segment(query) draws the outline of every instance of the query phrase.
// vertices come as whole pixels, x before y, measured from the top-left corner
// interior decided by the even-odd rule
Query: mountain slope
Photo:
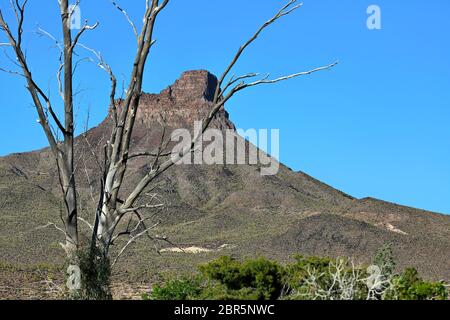
[[[409,208],[373,199],[356,199],[301,172],[295,172],[281,164],[278,174],[273,176],[260,176],[260,165],[176,165],[156,183],[156,189],[167,202],[166,210],[158,217],[164,222],[157,232],[168,235],[179,247],[192,247],[192,253],[178,253],[168,244],[160,257],[153,249],[153,244],[144,239],[133,247],[118,268],[130,277],[167,270],[188,270],[198,263],[223,254],[242,256],[262,254],[285,261],[292,253],[354,257],[357,261],[367,263],[376,250],[386,242],[392,242],[400,267],[415,266],[428,278],[450,280],[450,216]],[[0,262],[30,264],[63,262],[63,255],[57,244],[62,238],[58,232],[50,227],[43,229],[38,227],[52,222],[60,224],[59,186],[52,157],[48,149],[11,155],[0,159]],[[133,152],[150,151],[158,144],[164,122],[168,132],[179,127],[192,128],[193,122],[204,118],[211,108],[211,97],[218,80],[206,71],[191,71],[183,74],[177,82],[160,93],[143,95],[133,136]],[[82,214],[86,219],[92,219],[93,202],[89,192],[98,188],[98,168],[91,150],[99,151],[109,136],[110,120],[109,115],[101,124],[76,140],[78,165],[76,175],[81,196]],[[122,194],[126,194],[148,169],[146,159],[140,158],[131,162]],[[234,129],[226,111],[222,110],[213,122],[213,127],[221,130]],[[248,148],[256,147],[246,142]]]

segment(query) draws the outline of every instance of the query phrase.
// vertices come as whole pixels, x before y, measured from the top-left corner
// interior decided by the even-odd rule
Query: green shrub
[[[294,262],[284,266],[278,263],[263,258],[246,260],[242,262],[233,258],[225,256],[199,267],[199,272],[193,276],[176,279],[169,279],[163,284],[155,285],[150,295],[144,294],[143,299],[170,300],[263,300],[288,299],[351,299],[355,300],[366,299],[391,299],[412,300],[435,299],[448,299],[448,293],[444,284],[439,282],[426,282],[421,279],[415,269],[409,268],[399,275],[386,276],[389,281],[384,284],[380,292],[369,291],[367,284],[368,274],[365,267],[353,265],[349,259],[335,259],[316,257],[306,257],[297,255]],[[387,270],[393,271],[394,263],[389,249],[384,248],[375,260],[391,267]]]
[[[296,255],[294,258],[295,262],[288,265],[287,268],[287,282],[289,283],[290,287],[295,288],[302,285],[307,276],[309,271],[316,270],[320,274],[328,274],[328,271],[333,260],[329,258],[325,257],[314,257],[316,256],[307,257],[300,255]]]
[[[81,272],[81,288],[71,294],[71,299],[82,300],[109,300],[113,298],[110,290],[110,285],[111,267],[109,259],[103,255],[99,248],[81,247],[77,253],[77,262]]]
[[[201,280],[196,277],[194,278],[185,278],[169,280],[165,285],[158,285],[158,284],[154,286],[150,296],[146,295],[144,297],[145,299],[160,300],[188,300],[197,298],[201,294],[202,290]]]
[[[244,263],[242,267],[242,271],[244,280],[243,286],[250,288],[255,288],[259,295],[258,299],[275,299],[279,297],[284,284],[283,278],[285,273],[284,268],[275,262],[269,261],[263,258],[255,260],[250,260]]]
[[[230,257],[224,256],[205,265],[200,266],[199,269],[200,271],[206,279],[216,280],[227,287],[228,289],[235,290],[239,290],[242,286],[244,280],[241,271],[241,263]]]
[[[222,257],[204,266],[200,266],[200,270],[206,279],[218,281],[222,285],[229,291],[235,291],[235,298],[262,299],[274,299],[279,295],[282,288],[283,271],[281,266],[274,262],[262,258],[254,260],[249,260],[243,263],[228,257]]]
[[[217,281],[226,288],[220,288],[221,292],[227,292],[233,299],[250,299],[254,300],[275,299],[280,296],[281,291],[283,287],[284,269],[278,263],[270,261],[264,258],[249,260],[242,263],[230,257],[222,257],[199,268],[204,277],[208,280],[213,280]]]
[[[448,299],[448,292],[443,282],[427,282],[421,279],[416,269],[412,268],[406,268],[401,274],[394,277],[392,289],[387,296],[387,299],[410,300],[444,300]]]
[[[396,265],[394,258],[393,250],[392,247],[392,243],[385,243],[377,252],[372,262],[372,264],[377,266],[382,269],[381,270],[384,276],[387,277],[391,277],[394,273]]]

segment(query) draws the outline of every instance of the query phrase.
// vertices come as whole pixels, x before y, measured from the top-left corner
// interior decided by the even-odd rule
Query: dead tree
[[[11,1],[17,22],[17,29],[15,35],[6,22],[0,9],[0,28],[6,35],[10,46],[14,52],[23,77],[26,81],[28,90],[38,114],[40,124],[46,136],[57,165],[59,179],[66,212],[65,219],[65,228],[66,242],[64,247],[70,258],[78,247],[78,224],[76,183],[74,173],[74,123],[73,100],[73,54],[78,41],[85,31],[95,29],[96,25],[90,26],[85,24],[73,39],[69,24],[71,13],[69,9],[68,0],[60,0],[61,23],[64,42],[63,49],[63,60],[60,68],[63,72],[64,84],[62,90],[62,95],[64,103],[64,120],[60,120],[55,113],[50,100],[34,79],[27,62],[22,46],[24,16],[27,0],[21,4],[17,1]],[[62,137],[62,141],[58,140],[59,135],[54,132],[58,130]],[[52,121],[56,125],[56,129],[52,127]]]
[[[130,154],[132,135],[140,100],[145,69],[150,51],[155,43],[153,32],[158,15],[166,8],[170,0],[146,0],[146,8],[140,32],[124,10],[115,3],[111,2],[125,17],[133,29],[137,42],[137,49],[125,97],[118,102],[116,98],[117,81],[111,68],[98,52],[85,46],[96,58],[100,67],[107,72],[111,81],[110,104],[113,124],[110,138],[104,146],[104,162],[95,221],[92,226],[92,237],[91,248],[98,248],[103,256],[108,256],[110,245],[120,236],[129,236],[128,245],[142,235],[148,235],[153,226],[147,227],[144,218],[138,213],[143,209],[155,209],[161,205],[152,201],[138,206],[138,200],[153,182],[176,163],[192,151],[195,145],[220,109],[237,93],[247,88],[264,84],[271,84],[331,68],[335,63],[326,66],[273,79],[266,75],[251,73],[239,76],[229,75],[244,52],[258,37],[265,29],[283,17],[297,10],[303,4],[297,4],[297,0],[291,0],[278,11],[271,19],[266,22],[240,47],[219,79],[215,92],[210,113],[203,121],[203,128],[196,135],[191,145],[169,158],[164,152],[165,140],[161,138],[161,144],[154,150],[136,155]],[[73,55],[75,48],[82,46],[78,41],[85,31],[96,29],[97,23],[90,27],[86,22],[73,38],[69,24],[70,14],[68,0],[59,0],[63,37],[62,56],[59,75],[63,72],[63,80],[59,81],[64,104],[64,121],[59,120],[53,110],[51,102],[34,80],[22,48],[22,28],[27,0],[21,4],[19,0],[11,1],[17,18],[17,29],[14,34],[0,12],[0,27],[8,37],[8,44],[14,52],[39,116],[39,121],[46,135],[57,164],[64,202],[66,207],[65,218],[66,248],[68,253],[73,252],[79,245],[78,237],[76,183],[74,173],[74,126],[72,81],[73,77]],[[150,170],[135,186],[133,191],[121,199],[119,195],[125,179],[129,160],[139,156],[149,157]],[[130,238],[130,224],[125,231],[117,229],[122,221],[130,216],[134,216],[138,220],[139,231]],[[54,129],[62,133],[63,141],[58,141]],[[57,124],[55,129],[51,123]]]
[[[314,268],[307,268],[305,277],[300,282],[301,288],[292,291],[285,297],[297,299],[320,300],[374,300],[383,299],[385,295],[392,290],[392,276],[372,264],[366,271],[360,266],[356,266],[352,260],[338,258],[331,262],[326,270],[320,271]],[[378,269],[375,272],[374,268]]]

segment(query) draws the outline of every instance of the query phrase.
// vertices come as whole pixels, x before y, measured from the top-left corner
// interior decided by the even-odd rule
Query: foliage
[[[393,250],[392,247],[392,243],[385,243],[378,251],[374,257],[372,264],[377,266],[381,268],[383,274],[387,277],[391,277],[393,274],[395,270],[396,264],[394,258]]]
[[[444,300],[448,299],[448,293],[444,283],[442,282],[427,282],[421,279],[416,269],[412,268],[406,268],[401,274],[394,277],[392,289],[387,296],[388,299],[409,300]]]
[[[332,259],[325,257],[314,257],[316,256],[305,257],[301,255],[295,255],[294,258],[295,262],[287,266],[288,282],[295,288],[302,285],[301,284],[308,275],[308,271],[312,270],[316,270],[320,273],[327,273],[331,263],[332,263]]]
[[[313,257],[295,256],[294,262],[283,265],[279,263],[262,258],[240,261],[229,256],[222,257],[204,265],[199,266],[199,272],[189,277],[170,279],[155,285],[150,294],[143,295],[143,299],[166,300],[268,300],[282,299],[291,300],[297,299],[308,300],[350,300],[383,299],[419,300],[424,299],[446,299],[448,294],[444,283],[436,282],[427,282],[421,279],[415,269],[407,269],[399,275],[389,274],[390,269],[393,274],[395,264],[390,246],[386,244],[377,254],[373,260],[386,267],[387,274],[381,274],[375,280],[376,286],[372,287],[367,283],[370,276],[365,267],[354,265],[351,260],[342,258],[334,259],[323,257]]]
[[[274,262],[261,258],[253,260],[248,260],[242,263],[230,257],[223,257],[199,268],[201,272],[206,279],[215,280],[225,287],[230,292],[234,292],[237,298],[248,299],[274,299],[279,296],[283,287],[283,278],[284,270],[280,265]]]
[[[355,267],[353,263],[348,259],[340,258],[336,259],[313,257],[304,257],[299,255],[295,257],[295,262],[288,266],[288,276],[287,283],[289,289],[283,299],[322,300],[356,300],[365,299],[368,294],[368,288],[365,281],[367,278],[366,272],[361,268]]]
[[[229,257],[222,257],[205,265],[199,266],[199,274],[190,278],[170,279],[163,285],[156,284],[153,288],[150,298],[160,300],[204,299],[223,300],[237,299],[242,300],[260,300],[275,299],[280,296],[283,285],[283,267],[276,263],[262,258],[241,262]]]
[[[110,288],[111,265],[109,259],[103,255],[101,250],[95,246],[94,248],[88,247],[81,247],[77,253],[78,265],[81,271],[81,288],[73,293],[71,297],[78,300],[108,300],[112,299]]]
[[[152,292],[151,296],[147,295],[148,294],[143,295],[143,299],[146,300],[152,299],[157,300],[190,300],[194,299],[200,295],[202,290],[201,287],[201,281],[197,276],[192,278],[188,278],[174,279],[169,280],[164,286],[158,284],[154,286]]]

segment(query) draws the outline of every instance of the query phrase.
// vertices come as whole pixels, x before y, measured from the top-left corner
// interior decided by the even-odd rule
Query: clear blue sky
[[[357,197],[370,196],[407,205],[450,214],[450,44],[448,40],[450,7],[449,0],[411,1],[393,0],[305,0],[304,7],[267,31],[246,54],[235,73],[256,72],[270,72],[275,76],[323,65],[339,59],[341,64],[330,71],[268,87],[252,89],[235,98],[227,106],[233,120],[239,128],[281,128],[281,160],[295,170],[301,170],[333,186]],[[147,69],[144,88],[150,92],[158,92],[174,81],[183,71],[191,69],[207,69],[216,74],[221,72],[239,45],[285,1],[281,0],[263,1],[259,0],[195,1],[173,0],[160,17],[156,35],[158,41]],[[36,114],[24,89],[24,80],[0,73],[0,155],[36,149],[46,145],[46,140],[36,121]],[[121,14],[106,0],[83,0],[81,6],[83,19],[101,22],[98,30],[87,35],[82,42],[101,51],[120,79],[128,74],[135,46],[131,30]],[[60,106],[56,89],[57,52],[49,39],[37,37],[34,30],[39,26],[60,37],[57,1],[30,0],[24,39],[30,65],[41,86],[50,90],[54,103]],[[77,71],[77,83],[81,92],[77,97],[78,121],[84,120],[87,106],[91,109],[91,126],[103,120],[107,109],[109,84],[106,76],[91,65],[85,63]],[[366,9],[371,4],[378,4],[382,11],[382,30],[368,30],[366,26]],[[129,11],[131,18],[140,23],[145,1],[122,1],[120,3]],[[8,0],[0,0],[5,17],[12,21]],[[11,67],[9,61],[2,54],[0,66]]]

